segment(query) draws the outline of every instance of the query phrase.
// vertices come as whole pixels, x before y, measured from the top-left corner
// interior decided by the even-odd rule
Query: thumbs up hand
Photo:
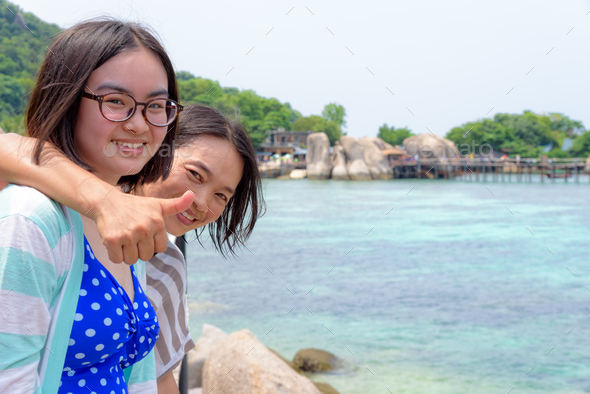
[[[172,199],[162,199],[129,195],[115,189],[101,202],[101,206],[97,209],[89,212],[88,216],[97,222],[98,229],[111,261],[117,263],[135,264],[138,259],[146,261],[153,257],[154,253],[163,252],[167,249],[168,241],[164,221],[164,217],[177,214],[189,208],[193,200],[193,195],[189,190],[180,197]]]

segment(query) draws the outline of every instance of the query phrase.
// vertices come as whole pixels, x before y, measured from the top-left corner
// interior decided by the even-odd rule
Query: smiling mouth
[[[189,214],[185,211],[181,212],[181,215],[184,216],[184,217],[192,222],[198,221],[196,220],[198,219],[194,217]]]
[[[117,141],[111,141],[114,143],[119,146],[127,147],[132,149],[136,149],[141,147],[146,144],[144,143],[132,143]]]

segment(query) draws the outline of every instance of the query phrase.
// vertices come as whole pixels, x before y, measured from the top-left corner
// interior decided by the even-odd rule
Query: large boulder
[[[297,169],[293,169],[289,175],[290,180],[291,179],[302,179],[306,177],[307,175],[307,174],[306,170]]]
[[[455,145],[452,141],[431,133],[422,134],[404,139],[403,144],[407,156],[413,156],[417,154],[420,158],[441,158],[443,157],[450,158],[460,155]]]
[[[347,171],[346,166],[346,161],[345,150],[338,140],[333,149],[332,161],[333,163],[332,175],[332,179],[339,180],[349,180],[350,178]]]
[[[308,151],[306,155],[307,177],[310,179],[329,179],[331,171],[330,155],[329,151],[330,147],[330,143],[326,134],[322,132],[323,133],[315,133],[308,135],[306,142]]]
[[[364,155],[363,148],[356,138],[347,136],[343,136],[339,139],[345,151],[347,161],[346,168],[348,175],[351,180],[368,180],[372,179],[370,171],[364,160]]]
[[[229,335],[213,325],[208,324],[204,324],[202,336],[197,340],[195,348],[188,353],[188,380],[189,388],[202,387],[202,374],[203,366],[213,347],[221,340],[227,337]]]
[[[325,372],[336,368],[337,358],[332,354],[322,350],[311,348],[299,350],[293,360],[294,367],[303,372]]]
[[[261,394],[274,394],[278,393],[293,394],[322,394],[307,377],[299,374],[264,345],[247,329],[232,333],[218,342],[209,355],[203,367],[203,392],[206,393],[215,388],[215,392],[221,393],[244,394],[256,393]]]
[[[365,163],[369,169],[372,179],[393,179],[393,171],[387,157],[381,151],[386,148],[384,141],[378,138],[370,137],[364,137],[358,140],[363,149],[363,155]]]

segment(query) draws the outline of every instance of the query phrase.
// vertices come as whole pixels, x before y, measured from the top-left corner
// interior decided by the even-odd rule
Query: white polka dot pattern
[[[80,293],[59,389],[58,394],[85,392],[92,393],[111,393],[118,394],[127,393],[127,383],[125,382],[123,369],[143,359],[152,349],[157,338],[158,330],[157,317],[147,297],[142,290],[133,267],[131,268],[135,297],[133,302],[106,268],[96,259],[85,238],[85,262]]]

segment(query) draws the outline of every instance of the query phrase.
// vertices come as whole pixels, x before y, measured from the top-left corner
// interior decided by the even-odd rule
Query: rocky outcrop
[[[406,151],[406,156],[415,156],[416,154],[421,158],[441,158],[443,157],[450,158],[460,155],[455,145],[452,141],[430,133],[425,133],[419,135],[407,138],[403,141],[403,145]]]
[[[329,179],[332,167],[331,167],[329,150],[330,144],[328,137],[325,133],[315,133],[308,135],[306,143],[308,151],[306,156],[307,176],[310,179]]]
[[[333,148],[332,163],[333,161],[332,179],[339,180],[349,180],[350,178],[347,171],[346,166],[346,159],[345,150],[338,140]]]
[[[299,350],[293,360],[294,367],[303,372],[324,372],[332,370],[336,367],[337,358],[332,354],[322,350],[311,348]]]
[[[188,353],[188,362],[189,388],[200,387],[202,386],[202,374],[203,366],[213,347],[221,340],[227,337],[229,335],[213,325],[208,324],[204,324],[202,336],[197,340],[195,348]]]
[[[218,342],[211,351],[203,367],[203,392],[206,393],[215,388],[215,392],[223,393],[242,394],[256,393],[261,394],[281,393],[290,394],[321,394],[314,384],[306,377],[297,373],[259,341],[248,329],[232,333]]]
[[[351,180],[368,180],[372,179],[369,169],[364,160],[363,148],[356,138],[347,136],[343,136],[339,139],[345,151],[346,159],[347,160],[346,165],[347,174]]]
[[[294,171],[293,169],[289,175],[290,180],[291,179],[302,179],[306,177],[307,176],[307,172],[306,170],[296,169]]]
[[[371,175],[372,179],[393,179],[393,171],[386,156],[383,155],[382,150],[386,148],[384,141],[378,138],[370,137],[365,137],[358,140],[363,149],[363,153],[364,161],[368,168]]]

